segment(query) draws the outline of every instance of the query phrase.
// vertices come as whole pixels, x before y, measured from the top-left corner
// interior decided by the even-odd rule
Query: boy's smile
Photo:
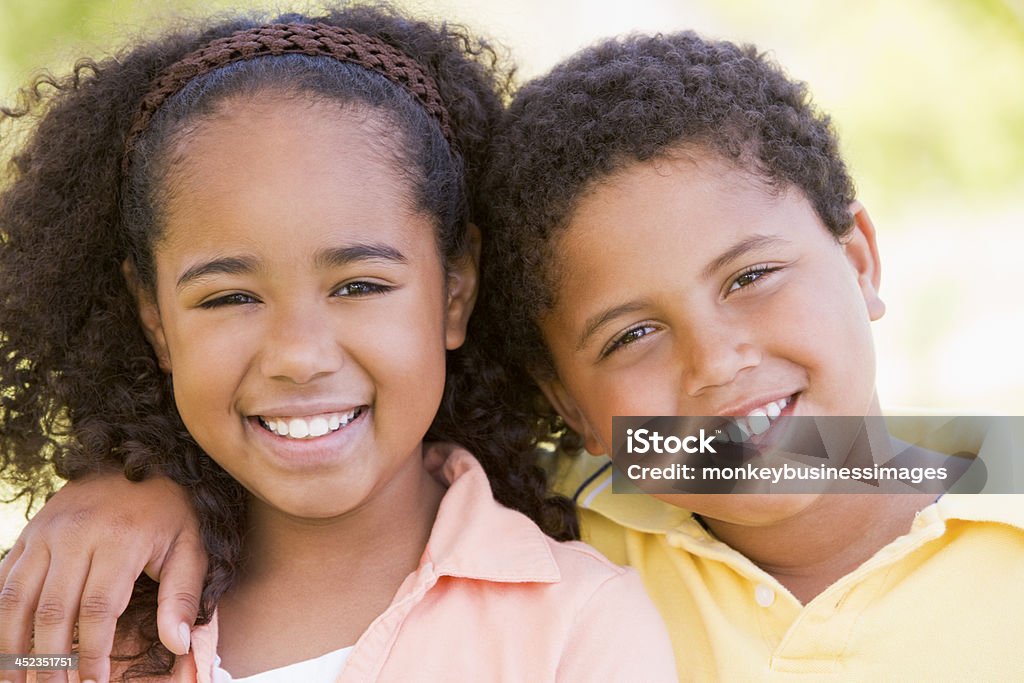
[[[722,415],[742,417],[747,427],[768,431],[775,415],[865,415],[879,412],[874,389],[874,353],[868,323],[885,310],[877,295],[879,265],[871,221],[858,205],[852,232],[839,245],[801,192],[791,188],[779,191],[725,160],[698,152],[627,166],[584,193],[555,249],[555,306],[540,322],[558,375],[541,386],[568,423],[583,436],[591,453],[609,453],[613,415]],[[722,496],[716,505],[738,505],[737,496]]]
[[[157,303],[143,301],[141,315],[163,366],[172,374],[176,404],[187,428],[207,453],[255,495],[257,508],[301,518],[331,518],[389,496],[409,496],[425,473],[419,460],[420,443],[437,411],[445,380],[445,352],[461,344],[465,321],[457,312],[459,287],[446,289],[446,271],[437,250],[434,219],[417,211],[408,182],[393,166],[387,147],[396,144],[372,113],[343,111],[341,104],[311,103],[302,97],[271,97],[256,101],[229,101],[183,137],[169,172],[164,235],[156,245]]]

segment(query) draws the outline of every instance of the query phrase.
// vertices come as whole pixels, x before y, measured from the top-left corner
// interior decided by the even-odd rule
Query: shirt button
[[[758,584],[755,589],[755,601],[761,606],[766,608],[771,606],[775,599],[775,591],[770,586],[763,584]]]

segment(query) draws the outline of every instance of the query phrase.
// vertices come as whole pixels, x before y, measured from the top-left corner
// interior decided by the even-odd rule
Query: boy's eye
[[[224,306],[232,306],[259,303],[257,298],[249,294],[236,292],[214,298],[203,302],[199,304],[200,308],[209,309],[218,308]]]
[[[635,342],[656,330],[655,326],[649,325],[639,325],[628,330],[611,341],[609,345],[603,350],[600,357],[603,359],[618,350]]]
[[[727,294],[759,283],[766,276],[779,270],[779,267],[771,267],[764,265],[758,265],[747,269],[735,278],[727,290]]]
[[[391,286],[373,282],[361,281],[354,281],[341,286],[334,292],[334,296],[343,297],[360,297],[375,294],[385,293],[394,288]]]

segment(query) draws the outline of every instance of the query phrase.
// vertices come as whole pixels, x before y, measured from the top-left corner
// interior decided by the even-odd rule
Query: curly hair
[[[554,305],[559,259],[572,257],[558,253],[558,237],[570,221],[578,200],[596,184],[632,164],[670,155],[685,148],[711,151],[759,177],[775,192],[794,186],[806,195],[829,230],[839,239],[851,229],[849,206],[855,194],[828,117],[813,108],[805,85],[792,79],[755,47],[704,39],[691,31],[669,35],[637,36],[608,40],[584,50],[520,89],[495,131],[491,161],[483,182],[489,238],[484,247],[484,285],[490,293],[488,303],[477,311],[478,323],[494,331],[486,341],[513,371],[511,387],[504,392],[506,410],[531,424],[537,439],[560,439],[563,449],[578,450],[581,442],[540,395],[531,375],[551,377],[554,369],[537,322]]]
[[[513,77],[496,48],[460,27],[412,20],[387,7],[356,5],[309,17],[290,14],[273,20],[279,23],[319,23],[348,28],[396,47],[430,73],[447,111],[453,144],[449,144],[437,122],[402,89],[377,73],[327,58],[290,55],[235,63],[196,79],[162,105],[133,148],[129,164],[122,165],[127,135],[154,78],[194,50],[239,30],[271,23],[254,16],[175,31],[101,61],[81,60],[67,77],[40,76],[23,92],[17,106],[0,109],[11,159],[0,198],[0,474],[28,499],[50,492],[54,475],[72,479],[95,471],[117,469],[133,480],[162,473],[186,488],[199,515],[210,566],[199,617],[207,622],[219,598],[230,588],[239,566],[247,498],[244,489],[202,451],[185,428],[175,408],[171,385],[140,329],[134,302],[122,277],[122,263],[132,258],[144,285],[152,286],[152,247],[160,235],[161,183],[175,135],[228,97],[276,88],[363,105],[399,130],[385,143],[402,166],[421,208],[435,218],[439,251],[449,260],[467,249],[467,225],[481,213],[480,176],[489,152],[489,137]],[[544,472],[538,467],[530,430],[505,422],[492,400],[507,382],[503,371],[475,341],[473,323],[465,346],[449,354],[445,395],[426,439],[458,442],[474,452],[488,474],[497,501],[526,513],[557,540],[579,536],[571,502],[548,493]],[[121,623],[121,633],[140,648],[129,656],[128,677],[167,674],[174,656],[158,642],[155,619],[156,585],[143,576]]]

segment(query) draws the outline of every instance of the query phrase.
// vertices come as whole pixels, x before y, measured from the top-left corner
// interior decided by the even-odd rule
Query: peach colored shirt
[[[662,621],[634,571],[614,565],[589,546],[579,542],[559,543],[549,538],[526,516],[496,503],[481,465],[465,450],[455,449],[444,455],[437,449],[429,453],[424,464],[449,485],[419,566],[402,584],[391,604],[358,639],[337,683],[376,681],[559,681],[587,683],[613,681],[673,682],[677,679],[671,646]],[[217,643],[217,617],[210,624],[193,629],[191,656],[179,658],[172,680],[210,683]]]

